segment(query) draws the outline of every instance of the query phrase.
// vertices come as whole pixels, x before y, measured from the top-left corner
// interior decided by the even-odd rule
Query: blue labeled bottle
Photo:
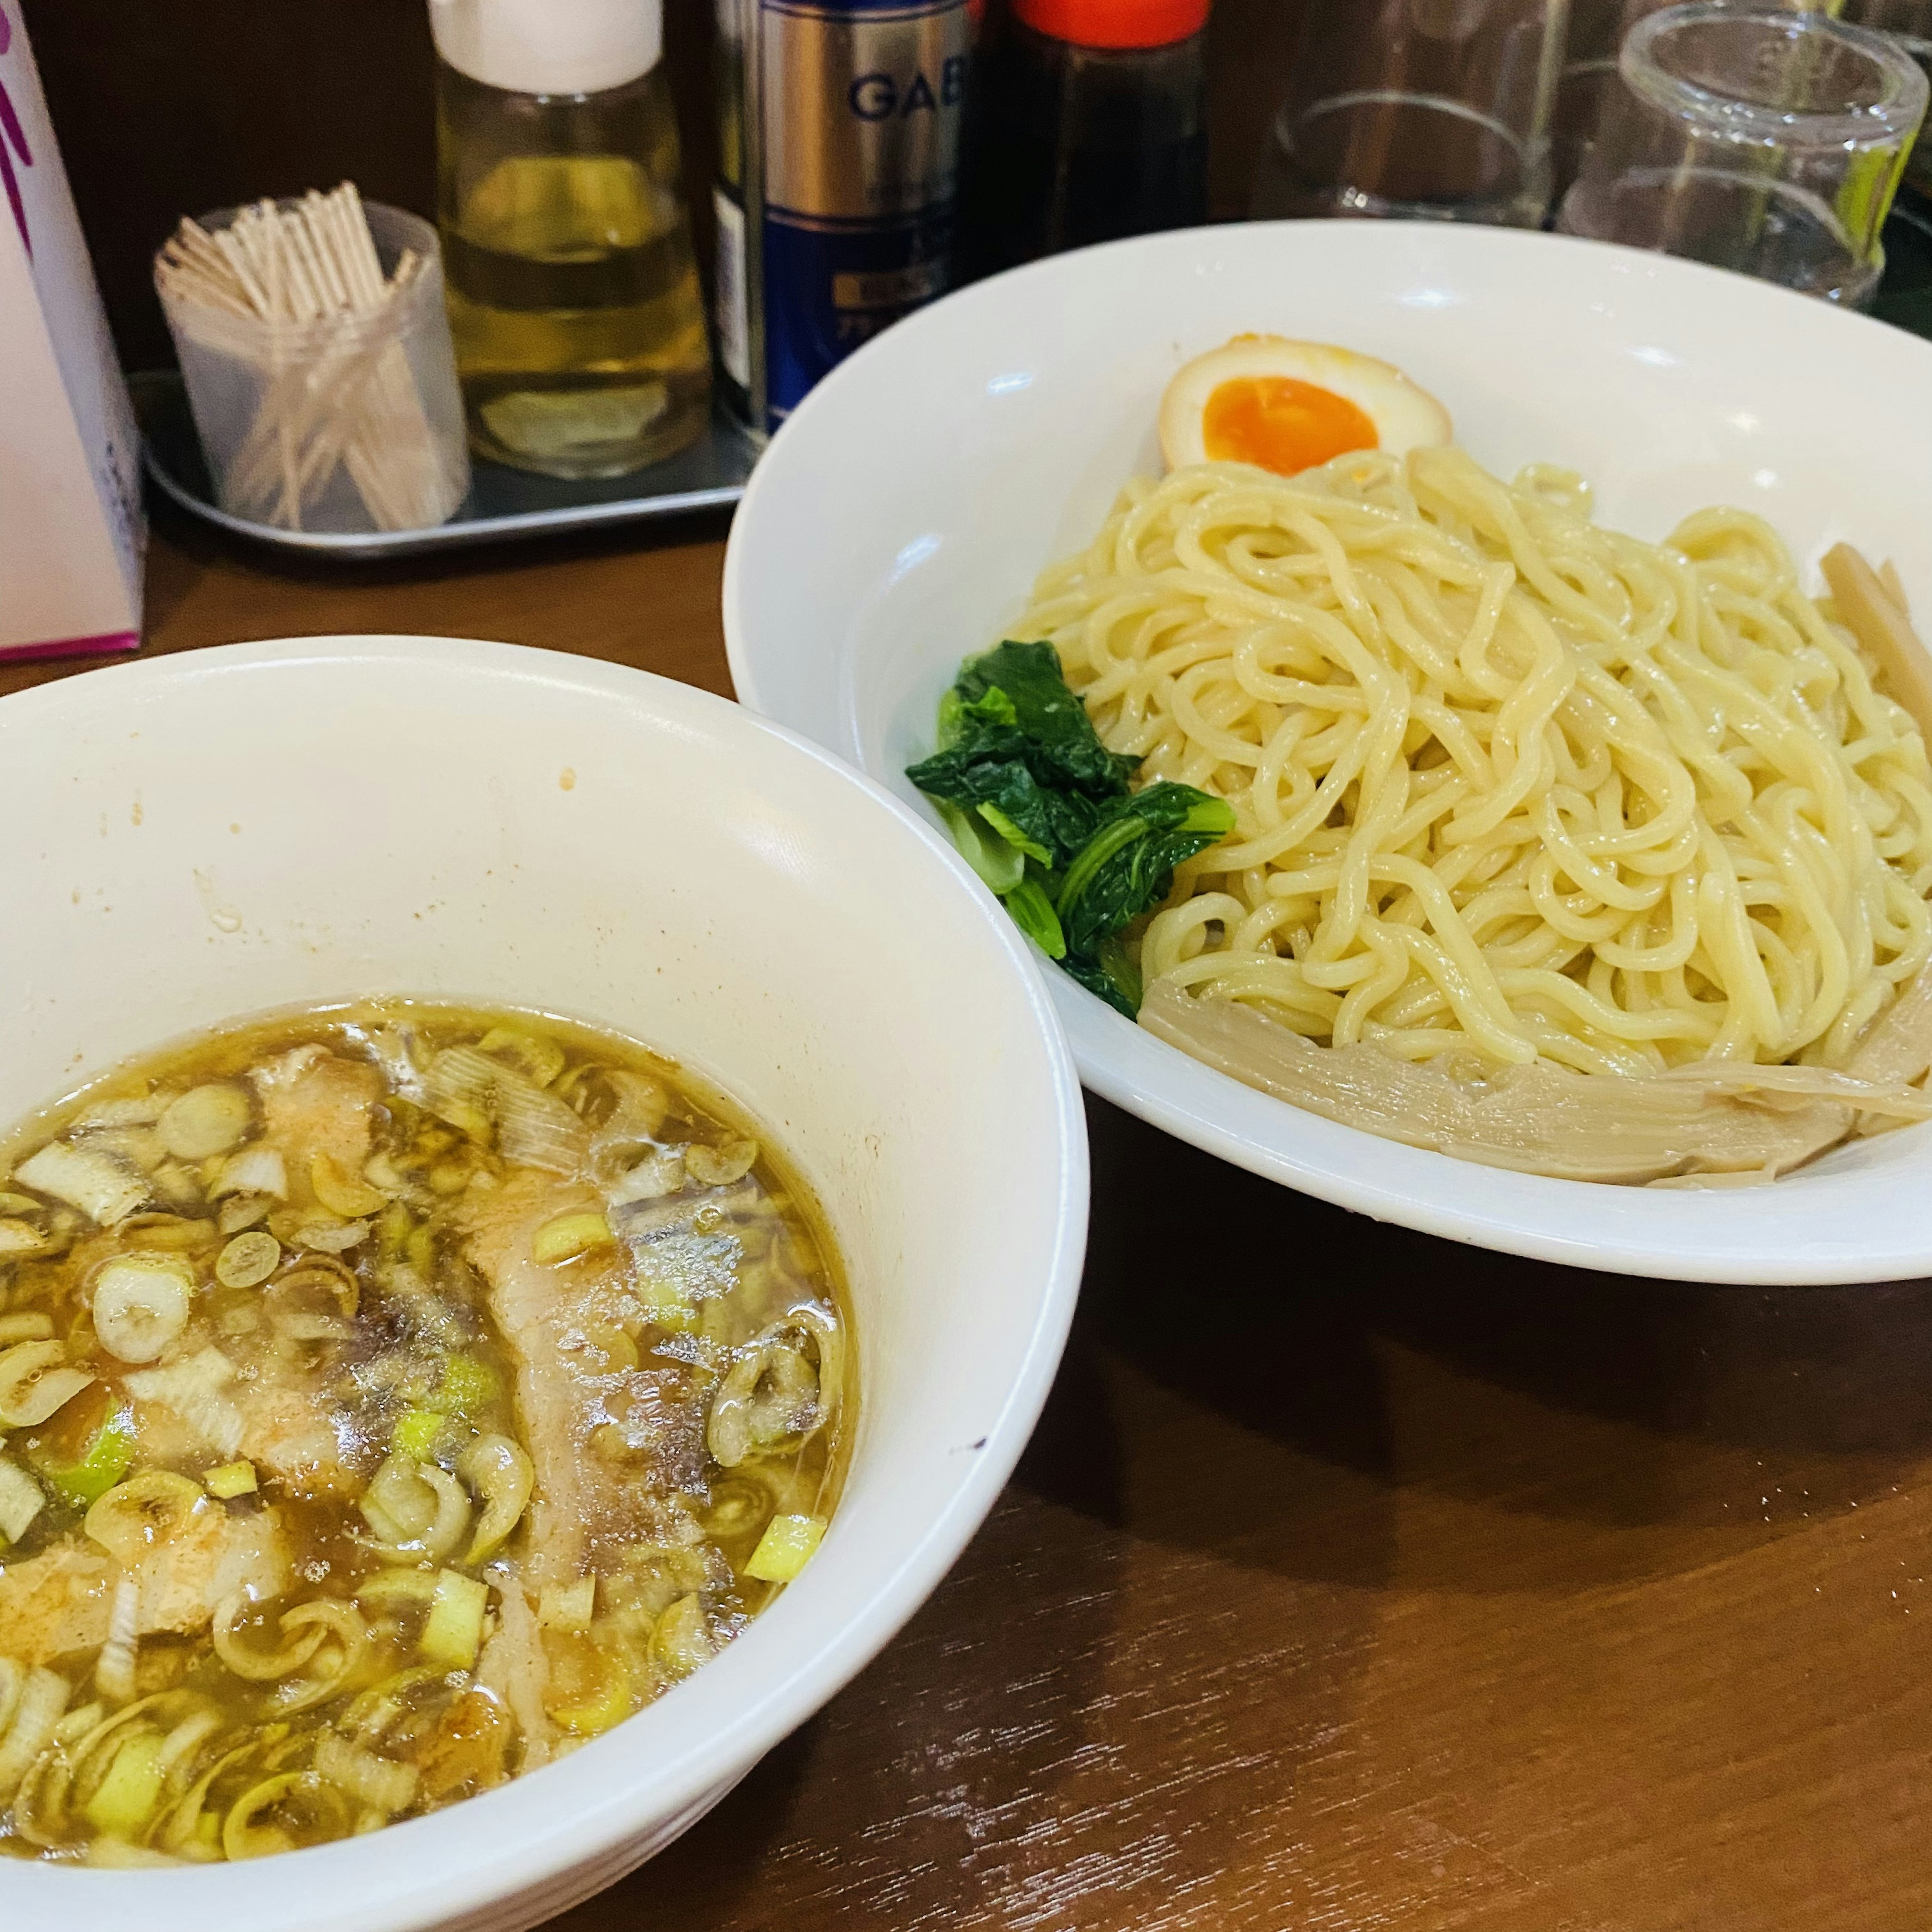
[[[758,436],[775,430],[813,386],[852,351],[898,318],[944,292],[952,284],[960,142],[970,62],[974,0],[718,0],[722,164],[717,190],[717,325],[720,388],[742,421]]]

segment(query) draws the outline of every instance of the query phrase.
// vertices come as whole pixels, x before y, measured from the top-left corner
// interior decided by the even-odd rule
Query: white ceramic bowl
[[[972,287],[893,327],[808,397],[760,464],[734,525],[724,585],[727,643],[740,698],[845,756],[912,800],[902,767],[929,748],[936,703],[963,657],[997,640],[1044,564],[1088,542],[1125,478],[1158,467],[1155,409],[1180,364],[1243,330],[1337,341],[1396,362],[1447,404],[1473,454],[1505,475],[1532,460],[1568,464],[1594,479],[1605,519],[1654,538],[1693,508],[1728,501],[1761,512],[1808,560],[1842,538],[1898,562],[1918,610],[1931,615],[1932,346],[1892,328],[1721,271],[1566,238],[1453,226],[1323,222],[1214,227],[1114,244],[1052,260]],[[1932,1124],[1858,1144],[1772,1187],[1710,1194],[1616,1188],[1508,1174],[1374,1138],[1246,1089],[1132,1026],[1063,975],[1047,974],[1087,1084],[1110,1100],[1196,1145],[1293,1186],[1379,1218],[1492,1247],[1605,1269],[1717,1281],[1789,1282],[1886,1279],[1932,1272],[1932,1221],[1918,1205],[1932,1180]]]
[[[123,1874],[0,1862],[0,1927],[84,1932],[402,1932],[402,1928],[526,1928],[614,1879],[674,1837],[867,1662],[931,1592],[990,1508],[1034,1420],[1061,1348],[1081,1268],[1087,1196],[1084,1129],[1072,1064],[1022,948],[943,843],[876,789],[818,750],[711,695],[628,670],[511,646],[433,639],[346,638],[236,646],[99,671],[0,701],[0,816],[10,834],[0,961],[8,999],[0,1070],[2,1120],[134,1051],[261,1009],[392,990],[540,1006],[632,1033],[713,1078],[775,1130],[828,1210],[850,1274],[860,1354],[860,1426],[848,1492],[820,1551],[799,1581],[724,1654],[634,1719],[551,1768],[443,1812],[360,1840],[244,1865]]]

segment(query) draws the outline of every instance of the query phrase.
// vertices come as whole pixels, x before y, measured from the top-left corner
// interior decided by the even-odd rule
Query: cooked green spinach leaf
[[[962,851],[1030,939],[1072,976],[1130,1018],[1138,1013],[1142,978],[1120,933],[1168,896],[1174,868],[1232,830],[1235,818],[1229,806],[1190,787],[1162,782],[1132,794],[1127,784],[1141,760],[1106,751],[1078,698],[1066,686],[1052,646],[1007,641],[968,663],[940,706],[938,752],[907,773],[934,801]]]
[[[1066,956],[1066,946],[1061,925],[1052,899],[1041,879],[1030,875],[1004,898],[1010,913],[1024,934],[1052,959],[1063,962]]]
[[[1044,866],[1056,868],[1068,863],[1093,835],[1108,802],[1124,796],[1139,760],[1106,752],[1078,698],[1067,688],[1052,644],[1007,642],[968,663],[940,704],[938,751],[908,773],[928,795],[982,814],[1002,836]]]
[[[1060,768],[1015,728],[1004,727],[980,734],[909,769],[911,781],[928,795],[982,817],[988,825],[1012,829],[1031,848],[1048,855],[1042,862],[1059,867],[1069,862],[1091,837],[1109,800],[1094,798],[1069,784]],[[987,818],[983,807],[991,807],[1000,818]]]
[[[1007,641],[964,664],[956,688],[968,715],[985,724],[1010,723],[1048,754],[1070,782],[1097,798],[1120,795],[1141,764],[1139,758],[1111,753],[1103,746],[1082,703],[1065,682],[1057,651],[1050,643]]]
[[[1118,937],[1109,936],[1090,958],[1068,956],[1060,962],[1064,970],[1131,1020],[1137,1018],[1143,994],[1142,980],[1138,968]]]
[[[933,801],[961,854],[994,893],[1004,898],[1023,882],[1026,856],[977,816],[942,798]]]
[[[1190,787],[1161,782],[1134,794],[1114,809],[1064,872],[1056,905],[1072,955],[1090,954],[1100,942],[1166,898],[1175,867],[1232,830],[1235,818],[1231,806]]]

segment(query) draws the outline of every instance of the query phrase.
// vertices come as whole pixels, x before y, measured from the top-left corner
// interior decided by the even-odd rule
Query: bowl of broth
[[[1,948],[14,1000],[0,1077],[0,1922],[306,1929],[533,1925],[660,1849],[866,1664],[937,1584],[994,1500],[1046,1395],[1076,1290],[1087,1204],[1084,1133],[1072,1063],[1021,943],[941,843],[886,794],[803,742],[704,693],[628,670],[502,645],[398,637],[246,644],[92,674],[0,702],[0,796],[21,826]]]

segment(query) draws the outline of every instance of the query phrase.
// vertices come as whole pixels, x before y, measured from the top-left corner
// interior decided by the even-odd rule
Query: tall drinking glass
[[[1932,76],[1932,0],[1844,0],[1842,17],[1850,22],[1886,32]],[[1932,146],[1922,136],[1907,160],[1905,177],[1906,183],[1921,194],[1932,195]]]
[[[1368,215],[1534,226],[1545,218],[1551,194],[1549,133],[1556,82],[1562,56],[1568,0],[1309,0],[1291,92],[1274,122],[1258,170],[1253,208],[1256,215]]]
[[[1619,61],[1621,87],[1609,103],[1580,178],[1563,200],[1558,226],[1565,232],[1701,260],[1852,306],[1864,306],[1875,294],[1885,262],[1880,233],[1927,106],[1928,78],[1899,47],[1882,36],[1814,14],[1795,14],[1774,4],[1696,0],[1642,20],[1625,39]]]
[[[1627,34],[1640,20],[1673,4],[1678,0],[1570,0],[1568,44],[1556,100],[1552,146],[1556,195],[1560,198],[1579,176],[1606,104],[1618,90],[1618,56]],[[1776,0],[1790,11],[1820,11],[1835,15],[1846,12],[1846,0]],[[1932,10],[1932,0],[1866,0],[1874,8],[1898,5]]]

